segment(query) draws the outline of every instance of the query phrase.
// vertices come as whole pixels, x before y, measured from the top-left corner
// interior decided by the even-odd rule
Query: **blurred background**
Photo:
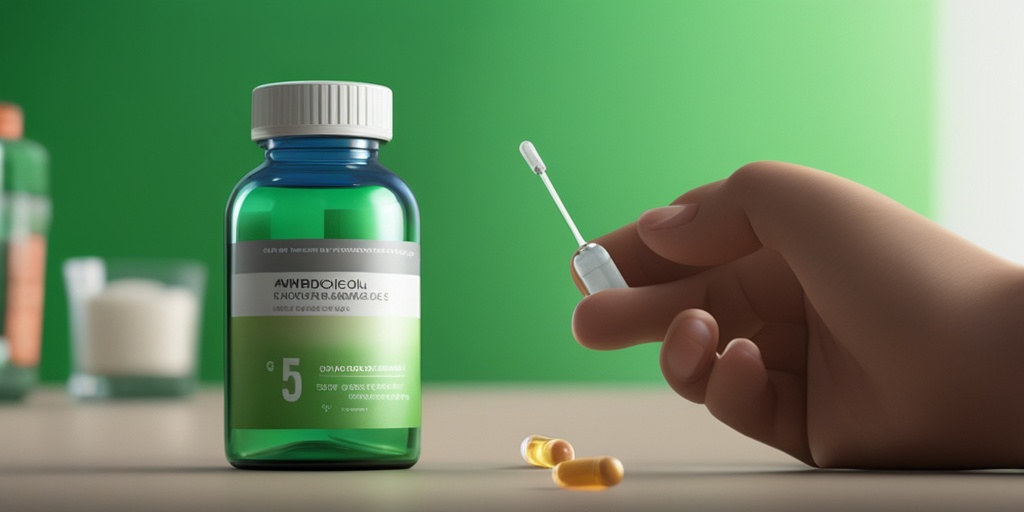
[[[1019,43],[1020,11],[1012,2],[898,0],[638,0],[627,2],[580,0],[377,0],[370,2],[334,0],[177,0],[173,2],[0,0],[0,100],[18,102],[26,113],[26,137],[42,142],[51,152],[53,219],[50,235],[41,379],[61,383],[69,371],[67,305],[59,268],[72,256],[195,258],[210,268],[202,331],[201,378],[210,383],[223,378],[224,278],[224,207],[234,183],[262,161],[262,152],[249,138],[251,89],[263,83],[292,80],[352,80],[384,84],[394,89],[394,140],[381,150],[381,161],[411,184],[422,212],[423,376],[427,382],[534,381],[660,382],[656,344],[610,353],[589,351],[573,342],[570,315],[579,297],[567,270],[575,243],[542,185],[521,160],[516,147],[524,138],[535,142],[562,197],[585,237],[592,238],[630,222],[646,209],[666,204],[690,188],[725,177],[746,162],[767,159],[792,161],[842,175],[874,188],[929,217],[954,225],[970,211],[992,228],[993,193],[1010,189],[993,176],[1021,174],[1020,123],[1024,116]],[[984,185],[970,200],[957,180]],[[980,90],[998,81],[1008,99]],[[1003,127],[991,127],[985,108],[999,113]],[[1009,209],[996,215],[1017,225],[1021,216]],[[990,144],[956,146],[972,137]],[[957,227],[971,237],[970,221]]]

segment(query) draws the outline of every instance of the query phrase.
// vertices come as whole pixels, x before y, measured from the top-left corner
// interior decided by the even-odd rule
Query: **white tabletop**
[[[726,510],[915,510],[1024,510],[1024,474],[1018,472],[873,472],[816,470],[737,434],[715,421],[702,407],[684,402],[665,387],[467,386],[428,386],[424,393],[423,455],[411,470],[340,472],[235,470],[228,465],[223,454],[223,403],[220,389],[209,389],[189,399],[176,401],[126,401],[75,403],[59,389],[36,390],[25,403],[0,406],[0,511],[120,510],[445,511],[557,510],[561,511]],[[627,474],[620,485],[601,492],[561,490],[554,485],[549,470],[528,467],[519,457],[520,440],[533,433],[567,438],[580,456],[613,455],[622,460]]]

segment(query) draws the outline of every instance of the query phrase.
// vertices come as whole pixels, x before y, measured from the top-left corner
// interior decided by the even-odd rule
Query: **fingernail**
[[[638,222],[643,225],[646,229],[657,230],[667,229],[681,226],[693,220],[695,217],[699,208],[699,204],[682,204],[680,205],[674,205],[652,209],[645,212],[639,217]]]
[[[678,326],[681,336],[678,336],[674,342],[670,343],[666,350],[667,365],[672,373],[676,378],[684,381],[691,379],[704,359],[705,355],[713,341],[710,331],[705,323],[695,319],[691,319]]]

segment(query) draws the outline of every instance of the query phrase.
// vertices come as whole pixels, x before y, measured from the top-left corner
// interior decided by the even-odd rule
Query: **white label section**
[[[412,275],[362,272],[259,272],[233,275],[232,288],[232,317],[256,316],[319,316],[420,317],[420,277]]]

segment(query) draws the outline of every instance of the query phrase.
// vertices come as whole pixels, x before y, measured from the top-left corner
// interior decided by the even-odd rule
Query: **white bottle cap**
[[[392,91],[386,87],[369,83],[329,81],[298,81],[261,85],[253,90],[251,139],[258,140],[283,136],[322,135],[361,137],[390,141],[392,137]]]

